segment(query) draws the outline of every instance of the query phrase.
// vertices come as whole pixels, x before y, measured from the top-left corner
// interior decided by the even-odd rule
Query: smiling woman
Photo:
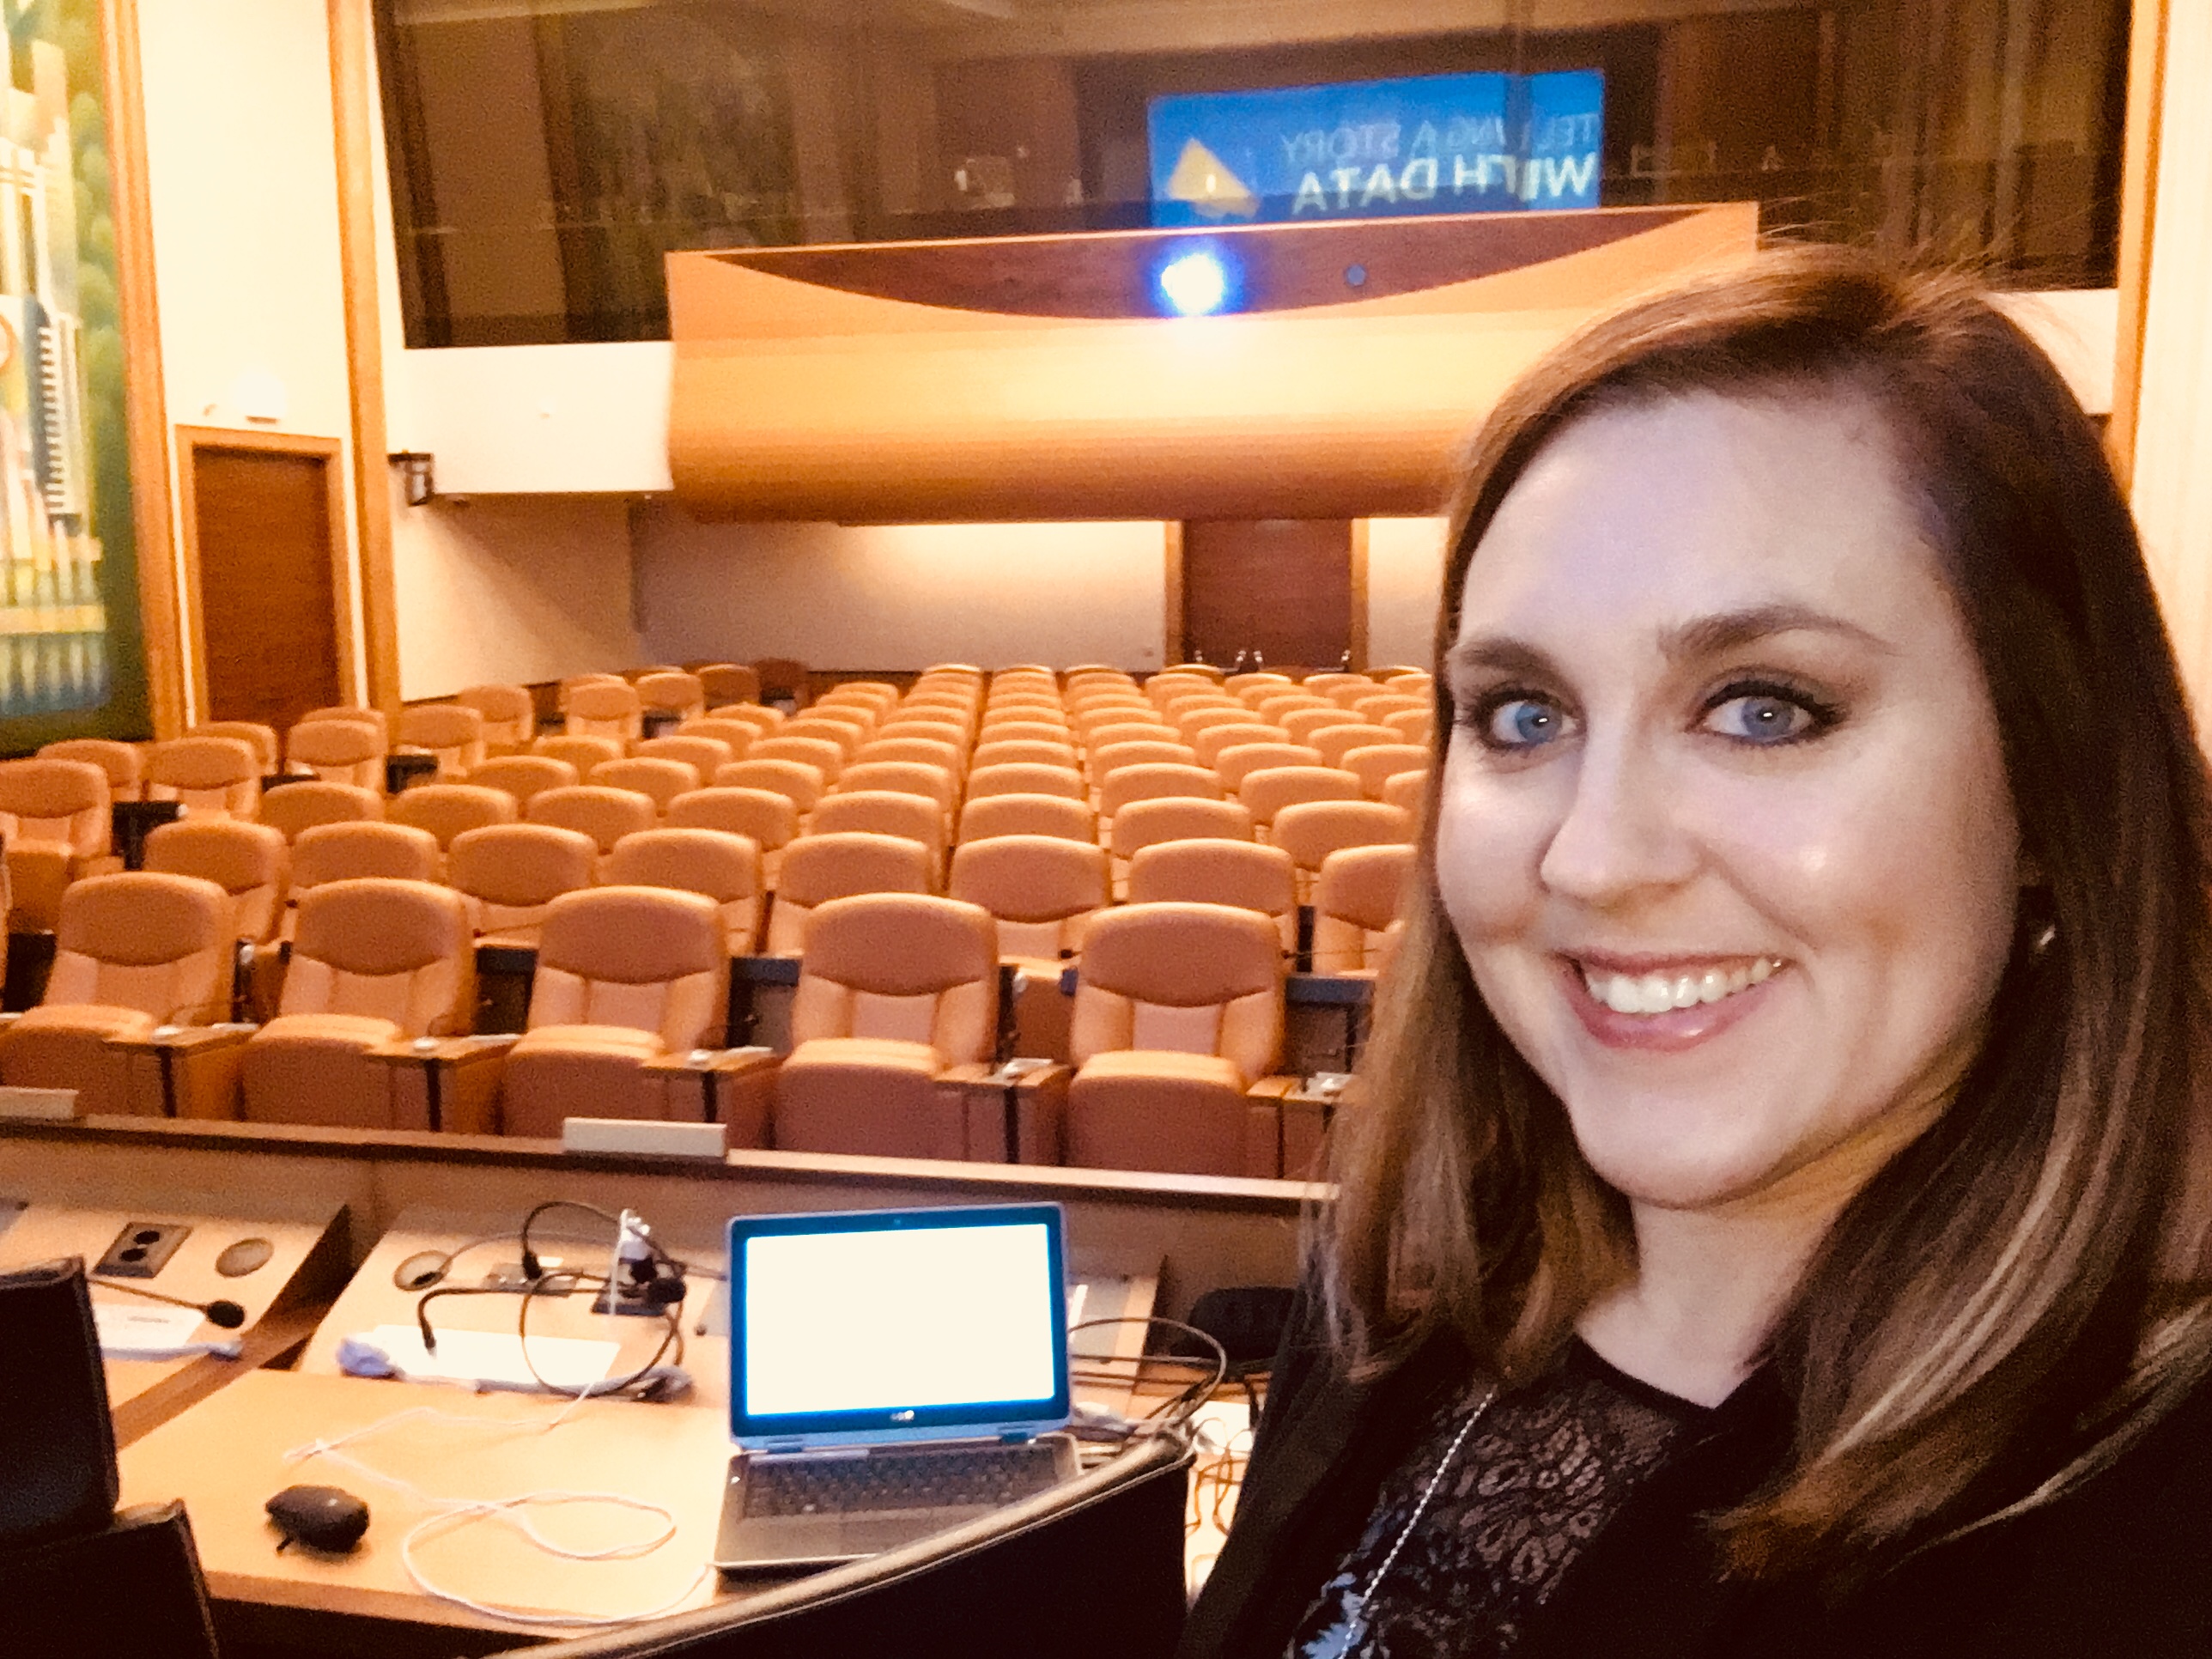
[[[1476,445],[1456,520],[1438,641],[1443,757],[1406,938],[1382,996],[1359,1110],[1340,1117],[1339,1199],[1319,1228],[1311,1289],[1275,1375],[1236,1527],[1186,1637],[1185,1654],[2062,1654],[2202,1651],[2212,1645],[2212,1340],[2202,1154],[2212,1100],[2212,840],[2204,769],[2130,521],[2093,434],[2047,361],[1963,283],[1899,276],[1853,253],[1797,251],[1632,309],[1570,343],[1510,393]]]

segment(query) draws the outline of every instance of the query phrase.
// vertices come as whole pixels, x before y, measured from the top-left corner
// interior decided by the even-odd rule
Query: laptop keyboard
[[[1054,1449],[1042,1443],[1033,1443],[951,1451],[872,1453],[864,1457],[756,1458],[748,1463],[744,1479],[744,1513],[748,1517],[878,1512],[956,1507],[995,1507],[1047,1489],[1057,1480]]]

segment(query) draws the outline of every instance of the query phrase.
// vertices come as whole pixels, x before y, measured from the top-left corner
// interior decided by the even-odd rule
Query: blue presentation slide
[[[1150,100],[1149,136],[1153,223],[1162,226],[1198,226],[1445,213],[1589,209],[1599,205],[1604,78],[1597,70],[1523,75],[1486,73],[1415,77],[1258,91],[1164,96]]]

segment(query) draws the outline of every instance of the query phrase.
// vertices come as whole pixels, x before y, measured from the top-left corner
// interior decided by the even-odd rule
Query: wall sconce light
[[[427,452],[398,452],[387,455],[388,463],[401,471],[404,485],[406,504],[422,507],[435,496],[433,454]]]

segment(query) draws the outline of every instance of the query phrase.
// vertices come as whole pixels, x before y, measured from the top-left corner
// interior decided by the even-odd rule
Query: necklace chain
[[[1370,1612],[1376,1593],[1420,1522],[1472,1430],[1498,1396],[1495,1384],[1486,1387],[1467,1416],[1429,1478],[1412,1512],[1382,1561],[1370,1574],[1364,1588],[1348,1598],[1347,1618],[1338,1640],[1326,1650],[1328,1659],[1343,1659],[1366,1637]]]

